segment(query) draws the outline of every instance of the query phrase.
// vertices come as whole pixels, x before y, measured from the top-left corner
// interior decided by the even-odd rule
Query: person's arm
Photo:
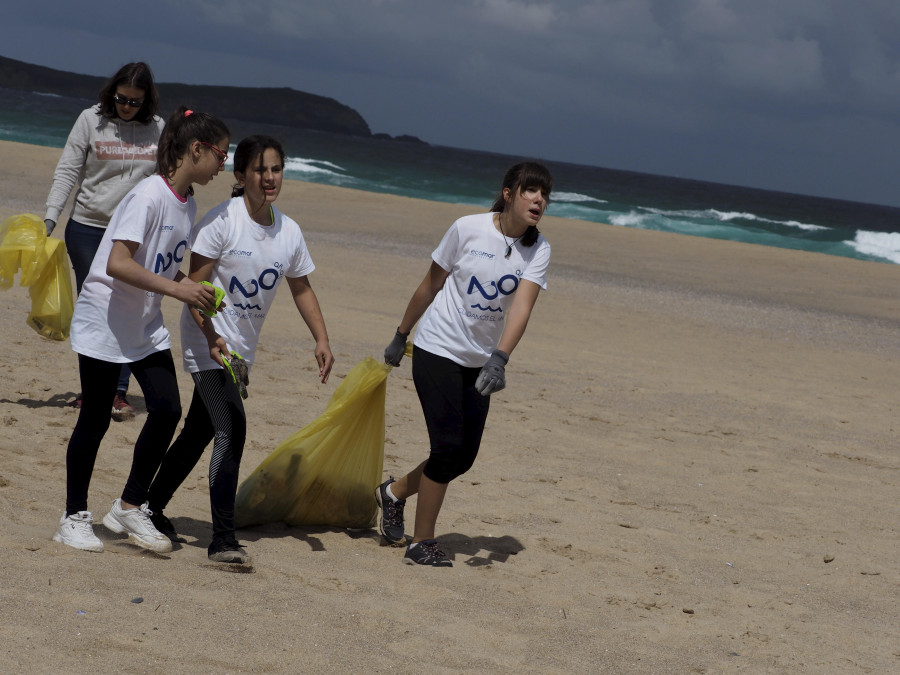
[[[134,255],[139,247],[137,242],[126,240],[114,240],[109,256],[106,271],[110,277],[146,291],[163,294],[177,299],[191,306],[199,306],[209,311],[215,310],[215,294],[212,288],[191,280],[179,270],[176,274],[175,279],[171,280],[150,271],[134,260]]]
[[[230,350],[224,338],[216,332],[212,318],[205,316],[194,306],[188,304],[188,310],[191,316],[206,338],[208,343],[211,358],[221,366],[225,367],[222,356],[230,357]],[[218,260],[192,253],[190,259],[189,280],[198,283],[209,280],[212,274],[212,269]],[[220,309],[225,306],[224,302],[216,309]]]
[[[315,359],[320,369],[319,374],[322,384],[326,383],[335,360],[330,347],[324,319],[315,293],[311,287],[307,276],[286,278],[296,306],[316,343],[315,350]]]
[[[399,333],[408,335],[442,288],[450,272],[445,270],[433,260],[428,271],[422,281],[413,294],[409,302],[406,310],[397,329]]]
[[[506,387],[505,370],[510,354],[515,348],[523,335],[538,295],[541,289],[539,285],[531,281],[523,280],[516,291],[513,301],[506,315],[504,326],[498,345],[480,371],[475,383],[475,387],[482,395],[487,396]]]
[[[399,366],[405,353],[408,335],[442,288],[450,273],[432,260],[428,271],[422,281],[414,292],[392,340],[384,352],[385,363],[395,367]]]
[[[541,288],[538,284],[527,280],[522,280],[514,295],[513,300],[505,318],[503,330],[497,348],[509,356],[520,341],[524,333]]]
[[[46,209],[44,219],[49,235],[59,219],[71,193],[81,176],[85,166],[90,145],[90,131],[83,112],[75,122],[56,166],[46,204]]]

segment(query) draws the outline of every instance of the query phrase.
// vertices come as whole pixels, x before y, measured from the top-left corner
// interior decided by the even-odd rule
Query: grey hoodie
[[[155,115],[148,124],[101,116],[99,104],[80,113],[71,131],[54,173],[53,181],[47,201],[45,218],[57,222],[74,187],[80,182],[71,217],[78,222],[93,227],[106,228],[114,210],[123,197],[141,180],[155,172],[158,141],[165,122]]]

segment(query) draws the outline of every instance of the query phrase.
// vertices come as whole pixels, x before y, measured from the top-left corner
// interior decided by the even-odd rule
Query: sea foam
[[[856,233],[854,240],[844,242],[860,254],[883,259],[895,263],[900,263],[900,233],[874,232],[861,230]]]

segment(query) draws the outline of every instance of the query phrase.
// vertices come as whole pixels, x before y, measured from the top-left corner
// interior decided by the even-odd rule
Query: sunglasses
[[[144,99],[128,98],[117,93],[113,98],[114,102],[119,105],[128,105],[132,107],[138,108],[142,106]]]
[[[198,141],[203,145],[209,148],[215,152],[219,158],[220,165],[224,165],[229,157],[228,153],[224,152],[216,146],[210,143]]]

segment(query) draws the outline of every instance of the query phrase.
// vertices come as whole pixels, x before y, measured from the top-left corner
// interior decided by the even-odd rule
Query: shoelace
[[[436,543],[420,543],[419,545],[426,553],[429,558],[433,558],[442,559],[446,557],[446,554],[440,549]]]
[[[91,517],[84,520],[78,519],[72,519],[71,521],[74,527],[80,534],[84,535],[93,534],[92,524],[93,520]]]
[[[399,526],[403,523],[403,508],[405,505],[405,500],[401,500],[397,502],[390,501],[390,497],[384,500],[383,507],[384,517],[390,525]]]
[[[151,516],[153,515],[153,511],[149,509],[148,503],[146,502],[137,509],[137,515],[141,521],[145,526],[149,526],[154,529],[156,529],[152,522]]]

